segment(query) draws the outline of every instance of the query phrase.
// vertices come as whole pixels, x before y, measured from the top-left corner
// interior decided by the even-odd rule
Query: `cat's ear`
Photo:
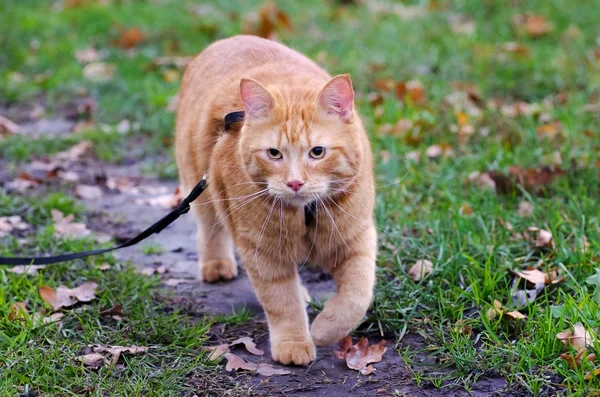
[[[320,93],[318,101],[318,105],[321,111],[327,114],[333,114],[338,116],[342,122],[349,122],[353,119],[354,105],[354,93],[349,75],[347,74],[334,76],[325,86]]]
[[[244,105],[247,120],[255,120],[267,118],[270,116],[275,103],[274,98],[266,88],[258,82],[252,79],[242,78],[240,84],[240,95]]]

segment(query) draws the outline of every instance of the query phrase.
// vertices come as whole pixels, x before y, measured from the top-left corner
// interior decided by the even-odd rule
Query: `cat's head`
[[[252,79],[241,79],[240,92],[246,113],[244,125],[241,130],[240,151],[246,171],[254,181],[264,183],[270,194],[290,204],[301,206],[319,199],[325,201],[343,192],[357,176],[366,150],[361,138],[362,128],[354,110],[354,93],[349,75],[340,75],[334,77],[322,87],[299,87],[295,88],[271,86],[265,87]]]

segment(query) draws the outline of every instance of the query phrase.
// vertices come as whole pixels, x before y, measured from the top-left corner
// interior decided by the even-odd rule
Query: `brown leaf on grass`
[[[505,314],[509,319],[514,320],[520,320],[525,319],[528,317],[518,311],[511,311],[509,312],[505,312]]]
[[[404,81],[396,82],[395,87],[395,94],[398,99],[403,100],[409,99],[412,103],[417,104],[422,104],[426,102],[426,98],[423,84],[417,80],[413,80],[411,81]]]
[[[560,133],[562,131],[562,127],[561,123],[557,122],[548,123],[538,126],[536,130],[537,134],[540,139],[546,138],[552,140],[556,138]]]
[[[266,0],[258,11],[246,15],[242,22],[242,26],[241,30],[243,34],[249,34],[273,40],[277,39],[277,32],[281,30],[293,31],[293,27],[290,16],[286,12],[279,8],[274,0]]]
[[[518,213],[521,217],[526,218],[528,218],[532,216],[534,207],[530,202],[526,201],[521,201],[519,204]]]
[[[471,206],[472,205],[466,204],[468,203],[464,203],[460,206],[459,210],[459,214],[462,216],[470,216],[473,214],[473,210]]]
[[[102,197],[103,193],[101,188],[97,186],[88,185],[84,185],[80,184],[75,187],[75,193],[77,197],[82,199],[89,200],[96,200]]]
[[[132,354],[136,354],[146,352],[149,348],[142,346],[132,346],[113,346],[109,347],[99,346],[92,346],[94,353],[108,353],[112,355],[112,364],[116,365],[120,357],[120,355],[125,353]]]
[[[74,218],[73,213],[65,217],[63,213],[55,209],[51,210],[52,217],[54,221],[54,227],[55,235],[59,237],[75,238],[79,238],[90,235],[91,231],[87,228],[85,224],[73,222]]]
[[[93,62],[86,65],[83,70],[83,76],[88,80],[94,82],[105,82],[111,80],[116,72],[117,68],[116,64],[101,62]]]
[[[17,215],[13,215],[15,216],[0,217],[0,237],[8,236],[12,232],[16,230],[22,231],[29,229],[30,225],[23,221],[21,217]]]
[[[41,321],[44,324],[56,323],[61,324],[60,318],[61,320],[64,316],[64,314],[59,312],[53,313],[49,316],[44,314],[40,312],[37,312],[32,315],[32,320],[35,324],[36,323]]]
[[[563,282],[565,279],[565,277],[559,277],[559,276],[556,270],[551,270],[547,272],[543,272],[538,269],[529,269],[527,270],[523,270],[519,272],[515,272],[518,276],[530,282],[535,285],[544,285],[557,284]]]
[[[586,361],[591,363],[595,362],[596,354],[587,354],[588,350],[585,348],[581,348],[575,356],[565,353],[563,353],[559,356],[566,361],[570,368],[574,370],[580,368],[585,360]]]
[[[36,275],[38,271],[39,270],[45,268],[45,266],[41,265],[24,265],[20,266],[14,266],[7,269],[6,270],[13,273],[18,274]]]
[[[476,30],[476,25],[473,20],[468,18],[463,15],[452,14],[448,17],[448,21],[453,32],[458,33],[469,35],[469,36],[475,34]]]
[[[537,227],[529,227],[523,235],[528,240],[534,242],[535,246],[539,248],[547,248],[554,249],[555,245],[553,239],[552,233],[548,231],[541,229]],[[531,232],[534,236],[530,235]]]
[[[13,135],[19,133],[20,129],[18,125],[7,118],[3,116],[0,115],[0,136],[9,135]]]
[[[503,307],[500,301],[499,301],[495,299],[492,306],[486,312],[486,318],[491,321],[492,320],[503,313]]]
[[[553,31],[554,27],[553,23],[547,21],[545,17],[540,15],[535,15],[531,14],[529,15],[517,15],[513,17],[513,22],[518,30],[521,34],[525,34],[534,38],[538,38],[543,36]]]
[[[62,289],[60,287],[56,291],[50,287],[46,286],[39,287],[39,293],[41,298],[52,306],[55,311],[63,307],[67,307],[73,305],[73,300],[69,294],[65,292],[66,288]]]
[[[440,156],[451,157],[454,153],[451,146],[447,144],[442,144],[438,145],[436,144],[431,146],[430,146],[426,149],[425,154],[426,154],[428,158],[433,159],[439,158]]]
[[[524,58],[529,56],[530,55],[530,51],[529,47],[520,44],[515,42],[506,42],[501,46],[501,50],[507,53],[515,55],[519,57],[523,57]]]
[[[78,50],[74,53],[76,58],[79,63],[84,64],[100,61],[101,57],[100,52],[93,47],[89,47],[89,48]]]
[[[120,34],[120,38],[113,44],[115,44],[124,49],[130,49],[135,47],[142,43],[145,39],[145,36],[138,27],[133,27],[123,30]]]
[[[340,350],[334,351],[334,355],[336,358],[345,360],[348,368],[360,371],[364,375],[368,375],[375,371],[375,368],[368,364],[379,362],[382,360],[384,354],[387,349],[385,340],[380,341],[379,344],[369,345],[368,339],[364,337],[358,341],[359,342],[352,347],[352,340],[350,336],[348,336],[339,343]]]
[[[8,315],[9,320],[25,319],[28,314],[29,313],[26,307],[27,301],[22,301],[24,302],[17,302],[12,305]]]
[[[565,174],[565,171],[558,166],[540,166],[535,168],[523,169],[519,166],[512,166],[509,170],[509,174],[507,175],[497,171],[489,171],[481,173],[477,171],[472,172],[469,176],[469,182],[474,183],[480,186],[490,188],[499,194],[508,194],[514,192],[519,185],[526,190],[535,193],[540,191],[559,177]]]
[[[89,368],[96,369],[100,367],[104,362],[104,356],[98,353],[92,353],[84,355],[78,357],[78,360],[82,362],[84,366]]]
[[[264,355],[264,351],[256,347],[256,345],[253,340],[249,337],[242,337],[230,343],[229,346],[233,346],[239,344],[244,344],[245,347],[247,351],[255,355],[259,355],[260,356]]]
[[[433,269],[433,263],[426,259],[422,260],[417,260],[411,267],[408,272],[409,276],[415,281],[419,281],[423,277],[431,273]]]
[[[582,323],[578,323],[573,326],[573,330],[566,330],[557,334],[556,336],[566,347],[570,346],[574,348],[578,351],[585,348],[588,345],[592,345],[594,340],[593,336],[590,332],[585,329]]]
[[[98,284],[94,282],[87,282],[73,289],[71,289],[61,285],[55,290],[47,286],[43,286],[39,288],[39,292],[42,299],[53,307],[54,311],[64,307],[68,307],[73,305],[77,301],[84,302],[88,302],[96,298],[95,289],[97,288]]]
[[[216,360],[220,358],[224,355],[224,354],[229,352],[229,345],[227,344],[223,344],[219,345],[206,348],[209,350],[208,357],[211,360]]]
[[[507,311],[503,306],[501,302],[495,299],[491,308],[488,309],[486,313],[486,318],[491,321],[501,314],[510,320],[522,320],[527,318],[527,316],[523,314],[518,311]]]
[[[136,204],[143,205],[148,205],[160,207],[169,209],[173,209],[177,207],[181,202],[184,197],[180,187],[177,187],[173,194],[162,195],[157,197],[144,199],[140,199],[136,200]]]

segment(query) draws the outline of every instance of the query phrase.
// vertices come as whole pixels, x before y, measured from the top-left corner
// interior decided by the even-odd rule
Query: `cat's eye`
[[[318,146],[313,148],[312,148],[310,152],[309,153],[310,157],[315,158],[313,159],[318,159],[322,158],[325,154],[325,148],[321,147],[322,146]]]
[[[271,148],[267,150],[267,152],[268,156],[272,159],[277,160],[282,158],[282,155],[280,151],[276,149],[272,148]]]

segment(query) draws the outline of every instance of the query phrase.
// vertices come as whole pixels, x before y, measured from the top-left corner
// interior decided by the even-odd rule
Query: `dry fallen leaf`
[[[533,214],[534,205],[527,201],[521,201],[519,204],[518,213],[521,217],[526,218],[531,217]]]
[[[548,277],[546,273],[541,271],[537,269],[530,270],[525,270],[515,273],[520,277],[534,284],[546,284]]]
[[[593,363],[596,358],[596,354],[587,354],[587,348],[583,348],[578,351],[578,353],[574,356],[569,355],[571,354],[563,353],[559,356],[566,361],[570,368],[574,370],[581,367],[583,363],[583,361],[587,361]]]
[[[433,263],[430,261],[425,259],[423,260],[417,260],[411,267],[408,272],[409,276],[415,281],[419,281],[423,277],[431,273],[433,269]]]
[[[541,248],[551,248],[551,249],[555,248],[552,233],[548,231],[541,229],[537,227],[529,227],[524,235],[525,238],[534,242],[536,247]],[[531,236],[527,233],[536,233],[535,239],[531,238]]]
[[[8,235],[15,230],[24,230],[29,229],[30,225],[23,221],[21,217],[17,215],[13,215],[15,216],[0,217],[0,237]]]
[[[115,64],[100,62],[93,62],[86,65],[83,70],[83,76],[87,79],[93,82],[104,82],[108,81],[112,79],[115,73],[117,68]]]
[[[546,18],[540,15],[518,15],[513,18],[513,21],[517,28],[517,30],[523,34],[526,34],[534,38],[538,38],[543,36],[553,31],[555,26],[550,22],[546,20]]]
[[[146,352],[149,348],[142,346],[132,346],[113,346],[109,347],[97,346],[92,346],[94,353],[102,353],[106,352],[112,355],[112,364],[116,365],[120,357],[120,355],[124,353],[135,354]]]
[[[84,355],[83,355],[79,357],[79,361],[83,362],[84,366],[87,367],[95,369],[99,368],[104,362],[104,356],[98,353],[92,353]]]
[[[140,199],[136,200],[136,204],[141,205],[148,205],[160,207],[170,209],[176,208],[181,202],[184,197],[183,196],[181,188],[178,186],[173,194],[162,195],[157,197],[144,199]]]
[[[527,317],[527,316],[523,314],[518,311],[512,311],[508,312],[505,312],[505,314],[508,318],[512,320],[515,320],[519,319],[519,320],[528,318]]]
[[[168,279],[164,281],[164,284],[167,286],[174,287],[182,283],[184,283],[192,281],[193,280],[187,279],[183,279],[171,278],[173,279]]]
[[[379,362],[382,360],[384,354],[387,349],[385,340],[380,341],[379,344],[369,345],[368,339],[364,337],[358,341],[359,342],[352,347],[352,340],[350,336],[348,336],[339,342],[340,350],[334,352],[334,356],[339,359],[345,359],[348,368],[360,371],[364,375],[368,375],[375,371],[375,368],[368,364]]]
[[[75,187],[75,192],[76,196],[82,199],[89,200],[95,200],[101,198],[103,195],[102,189],[99,186],[85,185],[80,184]]]
[[[0,136],[7,135],[13,135],[19,133],[20,129],[18,125],[7,118],[0,115]]]
[[[227,344],[223,344],[215,346],[207,348],[209,349],[208,358],[211,360],[216,360],[222,357],[224,354],[229,352],[229,345]]]
[[[56,310],[61,308],[70,306],[74,303],[71,297],[68,293],[65,293],[64,289],[57,289],[57,292],[50,287],[46,286],[39,287],[39,293],[42,299],[43,300],[48,303]]]
[[[37,274],[38,270],[45,268],[45,266],[41,265],[23,265],[21,266],[14,266],[7,269],[6,270],[13,273],[18,274],[22,274],[33,275]]]
[[[137,46],[142,43],[145,39],[144,34],[138,28],[134,27],[125,30],[121,32],[118,42],[114,43],[124,49],[130,49]]]
[[[257,13],[248,13],[242,22],[242,33],[253,35],[273,40],[277,39],[277,32],[281,30],[293,31],[293,27],[290,16],[286,12],[279,8],[274,0],[266,0]]]
[[[600,368],[597,368],[591,372],[587,372],[584,377],[585,380],[590,380],[595,377],[599,375],[600,375]]]
[[[233,346],[239,344],[244,344],[245,347],[247,351],[255,355],[259,355],[260,356],[264,355],[264,351],[260,349],[257,348],[256,345],[253,340],[249,337],[242,337],[230,343],[229,346]]]
[[[87,282],[75,288],[70,289],[62,285],[55,290],[47,286],[43,286],[39,288],[39,291],[41,298],[52,306],[55,311],[63,307],[67,307],[71,306],[76,302],[72,299],[82,302],[88,302],[96,298],[95,290],[98,286],[98,284],[94,282]]]
[[[63,213],[55,209],[51,210],[52,217],[55,223],[54,226],[55,235],[59,237],[75,238],[79,238],[90,235],[91,231],[87,228],[85,224],[73,222],[74,218],[73,213],[65,217]]]
[[[518,311],[507,311],[503,306],[501,302],[495,299],[491,308],[488,309],[486,313],[486,318],[491,321],[501,314],[510,320],[522,320],[527,318],[527,316],[523,314]]]
[[[486,313],[486,318],[491,321],[492,320],[503,313],[503,307],[500,301],[494,299],[492,307],[489,308]]]
[[[28,315],[28,311],[26,307],[27,301],[23,301],[25,302],[17,302],[12,305],[10,311],[8,315],[9,320],[12,320],[23,319]]]
[[[588,331],[584,327],[582,323],[578,323],[573,326],[573,331],[569,330],[566,330],[557,334],[556,337],[566,346],[570,346],[574,348],[578,351],[593,343],[594,339],[593,335]]]
[[[264,376],[283,375],[287,375],[291,373],[289,370],[282,368],[278,368],[269,363],[259,363],[257,367],[256,372]]]
[[[78,62],[82,64],[85,64],[100,61],[101,57],[100,52],[93,48],[94,47],[89,47],[89,48],[78,50],[75,52],[75,56]]]
[[[234,354],[230,353],[225,353],[224,357],[227,361],[226,368],[227,371],[235,371],[239,369],[251,371],[255,371],[260,374],[265,376],[280,375],[284,375],[292,373],[285,369],[277,368],[270,364],[266,363],[262,363],[258,364],[246,361]]]

